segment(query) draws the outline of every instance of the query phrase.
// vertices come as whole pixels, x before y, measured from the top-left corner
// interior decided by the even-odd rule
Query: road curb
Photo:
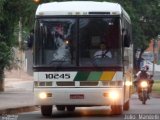
[[[9,108],[1,110],[0,111],[0,115],[11,114],[15,114],[25,112],[36,111],[38,108],[38,106],[25,106],[21,107],[13,108]]]

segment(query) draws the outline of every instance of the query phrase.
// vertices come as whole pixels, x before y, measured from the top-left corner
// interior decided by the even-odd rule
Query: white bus
[[[34,90],[36,103],[41,106],[41,115],[48,116],[52,115],[52,110],[53,106],[62,111],[66,110],[69,111],[74,111],[76,107],[87,106],[111,106],[111,110],[113,114],[121,114],[125,110],[129,110],[130,90],[131,87],[129,83],[132,82],[133,70],[132,50],[131,29],[131,21],[129,16],[119,3],[85,1],[70,1],[66,2],[56,2],[46,3],[39,5],[36,12],[35,31],[35,36],[33,48],[34,66],[33,64],[34,76]],[[94,56],[95,52],[99,50],[102,43],[108,55],[108,57],[101,53],[98,58]]]

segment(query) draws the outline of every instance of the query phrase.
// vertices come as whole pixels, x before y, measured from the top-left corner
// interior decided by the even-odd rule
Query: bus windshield
[[[38,19],[36,22],[35,39],[34,54],[34,64],[37,65],[62,67],[71,66],[75,67],[79,66],[86,67],[96,67],[94,66],[101,67],[114,66],[118,66],[122,64],[122,55],[121,57],[122,49],[122,43],[120,37],[120,21],[118,17],[109,18],[103,17],[104,18],[96,17],[83,17],[81,18],[58,18],[54,19],[52,18],[48,18]]]

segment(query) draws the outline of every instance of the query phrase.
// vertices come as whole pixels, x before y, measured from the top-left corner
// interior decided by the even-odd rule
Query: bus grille
[[[85,86],[90,87],[94,87],[92,86],[97,87],[102,87],[106,86],[107,88],[107,86],[112,87],[119,86],[123,86],[123,81],[53,81],[45,82],[39,81],[35,81],[34,83],[35,87],[64,87],[62,86],[69,87],[87,87]]]
[[[80,82],[80,86],[98,86],[98,82]]]
[[[63,82],[56,82],[56,85],[59,86],[73,86],[77,87],[90,86],[90,87],[95,86],[114,86],[112,87],[117,86],[122,86],[123,84],[123,82],[121,81],[97,81],[95,82],[91,81],[93,82],[86,81],[82,81],[70,82],[66,81],[68,82],[61,81]]]
[[[57,86],[75,86],[75,82],[66,82],[62,81],[64,82],[56,82]]]

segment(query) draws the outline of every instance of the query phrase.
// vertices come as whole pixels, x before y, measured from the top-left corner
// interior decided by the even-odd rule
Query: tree
[[[8,11],[6,7],[5,9],[6,3],[6,1],[5,0],[1,0],[0,3],[0,12],[1,10],[0,15],[0,91],[3,91],[4,89],[4,80],[3,82],[4,76],[4,68],[8,66],[10,64],[11,56],[12,52],[11,51],[12,41],[9,41],[9,38],[11,38],[11,34],[12,28],[9,26],[11,25],[9,21],[11,16],[8,16]]]
[[[160,24],[158,21],[159,21],[159,17],[160,13],[158,9],[159,9],[159,1],[157,0],[150,1],[142,0],[141,1],[137,0],[133,0],[132,2],[132,6],[134,10],[133,12],[132,10],[132,14],[136,14],[135,15],[133,23],[133,37],[135,49],[134,48],[135,53],[134,51],[135,54],[137,50],[140,50],[140,56],[139,56],[136,68],[139,69],[141,57],[146,48],[148,48],[149,44],[151,39],[155,38],[158,34],[160,30],[160,28],[158,27]]]
[[[36,9],[35,4],[33,4],[33,2],[29,0],[23,1],[25,0],[0,0],[0,91],[4,91],[4,69],[10,66],[13,59],[12,52],[12,47],[16,45],[17,41],[17,38],[15,38],[14,33],[16,27],[18,23],[20,17],[23,17],[23,23],[26,27],[30,28],[30,26],[33,27],[34,10]],[[31,12],[32,14],[30,14]],[[33,10],[33,13],[32,12]]]
[[[159,33],[160,29],[160,21],[159,23],[160,18],[160,14],[159,7],[160,9],[160,4],[159,0],[151,0],[153,1],[145,0],[105,0],[108,1],[116,2],[120,3],[129,14],[131,18],[132,24],[133,37],[134,49],[134,53],[136,53],[139,49],[140,51],[140,55],[137,61],[135,60],[136,63],[138,60],[138,64],[135,64],[135,68],[138,69],[139,69],[141,57],[143,53],[149,45],[151,39],[155,38]]]
[[[37,3],[36,5],[33,0],[0,0],[0,64],[0,90],[3,90],[4,69],[10,65],[12,58],[12,47],[16,45],[17,41],[17,37],[14,36],[14,33],[17,28],[18,22],[20,18],[22,18],[23,30],[28,31],[33,28],[34,24],[34,21],[35,11],[37,7]],[[105,1],[112,2],[116,2],[120,3],[129,14],[131,18],[132,22],[133,33],[134,53],[139,49],[141,50],[141,55],[147,47],[151,39],[158,35],[160,30],[160,21],[159,23],[160,18],[160,14],[159,7],[160,9],[160,4],[159,0],[150,0],[152,1],[146,0],[106,0]],[[55,1],[55,0],[41,0],[41,2],[46,2]],[[67,1],[65,0],[56,0],[58,1]],[[103,1],[105,0],[95,0],[96,1]],[[141,57],[140,55],[139,60]]]
[[[150,0],[152,1],[146,0],[93,0],[96,1],[102,1],[115,2],[121,4],[127,12],[131,18],[132,23],[133,39],[134,49],[134,53],[136,53],[139,49],[140,51],[140,55],[137,61],[135,58],[134,61],[137,62],[138,60],[138,64],[135,64],[135,68],[138,70],[139,69],[141,57],[143,53],[149,45],[151,39],[155,38],[159,33],[160,29],[160,21],[159,23],[160,18],[160,14],[159,7],[160,9],[160,4],[159,0]],[[55,0],[50,0],[44,1],[46,0],[41,0],[41,2],[44,2],[53,1]],[[56,0],[59,1],[66,1],[64,0]]]

